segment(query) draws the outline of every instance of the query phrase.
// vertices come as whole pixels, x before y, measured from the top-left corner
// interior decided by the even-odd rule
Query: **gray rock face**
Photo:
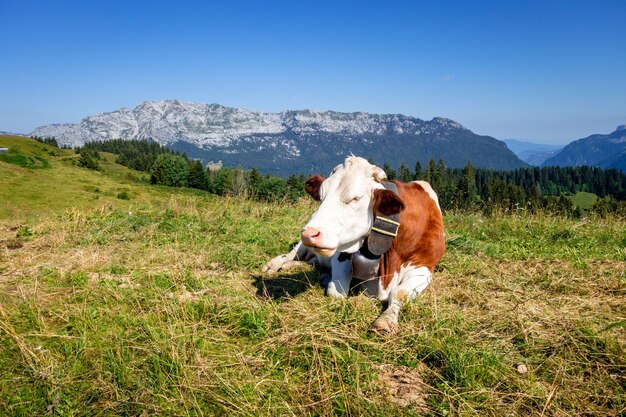
[[[115,139],[150,139],[204,161],[221,160],[227,165],[241,165],[245,168],[256,167],[265,172],[279,173],[325,171],[351,153],[374,159],[378,163],[388,162],[396,165],[403,161],[410,165],[418,161],[425,163],[431,158],[443,158],[448,166],[464,166],[470,159],[475,166],[505,169],[525,166],[502,142],[490,137],[476,135],[455,121],[444,118],[434,118],[428,121],[399,114],[371,114],[362,112],[348,113],[304,110],[267,113],[212,104],[194,103],[175,100],[147,101],[132,109],[125,108],[84,118],[79,124],[57,124],[39,127],[31,135],[55,137],[60,145],[79,146],[89,141]]]

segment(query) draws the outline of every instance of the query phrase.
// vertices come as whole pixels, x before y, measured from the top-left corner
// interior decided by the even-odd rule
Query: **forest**
[[[442,209],[479,210],[488,213],[495,211],[512,212],[527,210],[532,212],[543,209],[575,216],[583,215],[582,210],[567,197],[583,191],[599,196],[592,210],[601,214],[611,212],[626,214],[626,174],[619,170],[585,166],[569,167],[532,167],[506,171],[475,168],[469,160],[464,168],[447,168],[444,161],[431,159],[424,168],[418,161],[412,166],[402,163],[397,169],[382,161],[369,161],[383,167],[389,178],[403,181],[422,180],[428,181],[438,193]],[[260,173],[257,169],[245,170],[240,167],[224,167],[218,170],[205,169],[200,161],[188,158],[186,154],[172,151],[155,142],[139,140],[117,140],[90,142],[74,151],[81,155],[79,164],[88,168],[97,169],[98,151],[110,152],[118,155],[116,162],[130,168],[149,173],[151,183],[170,186],[195,188],[219,195],[244,195],[257,200],[272,201],[281,200],[294,201],[305,195],[303,188],[306,177],[303,173],[293,174],[286,178]]]

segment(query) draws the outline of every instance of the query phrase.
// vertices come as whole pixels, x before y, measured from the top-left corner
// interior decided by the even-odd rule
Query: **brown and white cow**
[[[388,302],[388,306],[372,325],[372,329],[379,331],[393,331],[397,326],[399,312],[403,304],[423,291],[431,281],[434,268],[445,252],[443,219],[436,194],[427,182],[419,181],[408,183],[393,181],[397,193],[384,187],[385,172],[362,158],[352,156],[347,158],[343,164],[336,167],[327,179],[320,176],[310,177],[306,184],[306,191],[321,204],[302,230],[300,243],[289,253],[270,260],[262,269],[266,272],[275,272],[298,260],[306,260],[311,257],[311,249],[317,256],[317,263],[331,268],[331,278],[325,291],[328,296],[344,299],[348,294],[353,276],[354,265],[351,259],[361,253],[377,216],[384,217],[399,214],[399,225],[395,238],[389,241],[390,247],[382,256],[373,276],[360,284],[366,294]]]

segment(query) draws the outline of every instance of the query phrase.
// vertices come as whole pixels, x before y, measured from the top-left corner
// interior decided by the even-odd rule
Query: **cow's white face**
[[[306,246],[313,248],[316,253],[321,256],[332,256],[336,251],[352,253],[358,251],[371,229],[373,221],[373,213],[378,210],[381,201],[391,198],[398,200],[396,195],[384,189],[380,182],[386,178],[384,171],[359,157],[348,157],[343,164],[336,167],[326,180],[319,176],[312,177],[308,180],[305,189],[316,199],[322,203],[302,231],[302,243]],[[402,202],[395,201],[396,213],[403,208]],[[394,196],[387,196],[388,192]]]

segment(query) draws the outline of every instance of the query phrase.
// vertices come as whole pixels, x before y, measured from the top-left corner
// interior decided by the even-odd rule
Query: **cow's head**
[[[389,215],[398,213],[404,209],[404,204],[397,194],[385,189],[381,183],[387,177],[382,169],[371,164],[362,158],[353,156],[347,158],[343,164],[336,167],[327,179],[317,175],[308,179],[305,186],[306,191],[316,200],[322,203],[303,229],[301,238],[304,245],[313,249],[319,256],[332,256],[336,251],[354,253],[362,246],[364,238],[369,234],[373,223],[374,216],[378,214]]]

